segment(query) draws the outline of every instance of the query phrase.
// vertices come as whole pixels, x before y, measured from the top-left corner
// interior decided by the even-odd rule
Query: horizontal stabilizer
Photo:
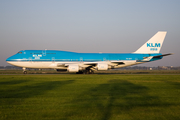
[[[155,56],[153,56],[153,58],[157,58],[170,55],[173,55],[173,53],[168,53],[170,54],[166,54]]]
[[[172,55],[174,53],[170,53],[168,54],[159,55],[155,56],[146,57],[145,56],[143,60],[137,60],[137,62],[149,62],[151,59],[156,58],[160,58],[164,56]]]

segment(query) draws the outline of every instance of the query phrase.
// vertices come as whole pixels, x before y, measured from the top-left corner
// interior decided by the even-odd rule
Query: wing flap
[[[64,64],[57,64],[57,67],[68,67],[68,65]]]

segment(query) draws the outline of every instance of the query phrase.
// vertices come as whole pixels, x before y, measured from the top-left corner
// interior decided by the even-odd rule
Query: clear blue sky
[[[101,52],[116,53],[133,52],[135,51],[158,31],[166,31],[168,32],[161,50],[161,53],[174,53],[174,55],[165,57],[159,61],[143,64],[143,66],[180,66],[180,0],[105,0],[30,0],[0,0],[0,65],[8,65],[5,61],[8,57],[16,53],[20,50],[29,49],[54,49],[78,52]]]

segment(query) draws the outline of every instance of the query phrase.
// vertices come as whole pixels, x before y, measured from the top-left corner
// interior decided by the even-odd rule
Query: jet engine
[[[108,70],[108,64],[99,63],[98,65],[97,63],[97,70]]]
[[[79,70],[79,65],[69,65],[67,69],[69,73],[70,72],[78,72]]]

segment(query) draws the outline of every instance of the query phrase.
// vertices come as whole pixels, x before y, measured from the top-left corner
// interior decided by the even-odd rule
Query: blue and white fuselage
[[[142,60],[145,60],[143,59],[152,56],[162,55],[158,53],[152,54],[148,54],[128,53],[80,53],[63,51],[55,50],[23,50],[21,51],[20,51],[16,54],[8,58],[6,61],[11,64],[17,66],[31,68],[52,68],[59,69],[58,65],[63,64],[83,64],[85,65],[91,63],[91,64],[96,63],[105,63],[111,66],[112,64],[120,62],[121,63],[123,62],[124,64],[115,65],[116,68],[121,67],[130,66],[128,65],[138,64],[142,62],[147,62]],[[152,61],[157,60],[163,58],[161,57],[157,58],[154,58],[149,61]]]
[[[170,55],[168,54],[163,55],[159,53],[159,52],[165,37],[166,33],[167,32],[159,32],[155,35],[140,48],[135,52],[133,53],[81,53],[64,51],[56,50],[22,50],[7,59],[7,63],[17,66],[25,68],[49,68],[56,69],[60,71],[79,72],[87,72],[91,73],[95,70],[105,70],[124,67],[138,64],[157,60],[162,59],[163,56]]]

